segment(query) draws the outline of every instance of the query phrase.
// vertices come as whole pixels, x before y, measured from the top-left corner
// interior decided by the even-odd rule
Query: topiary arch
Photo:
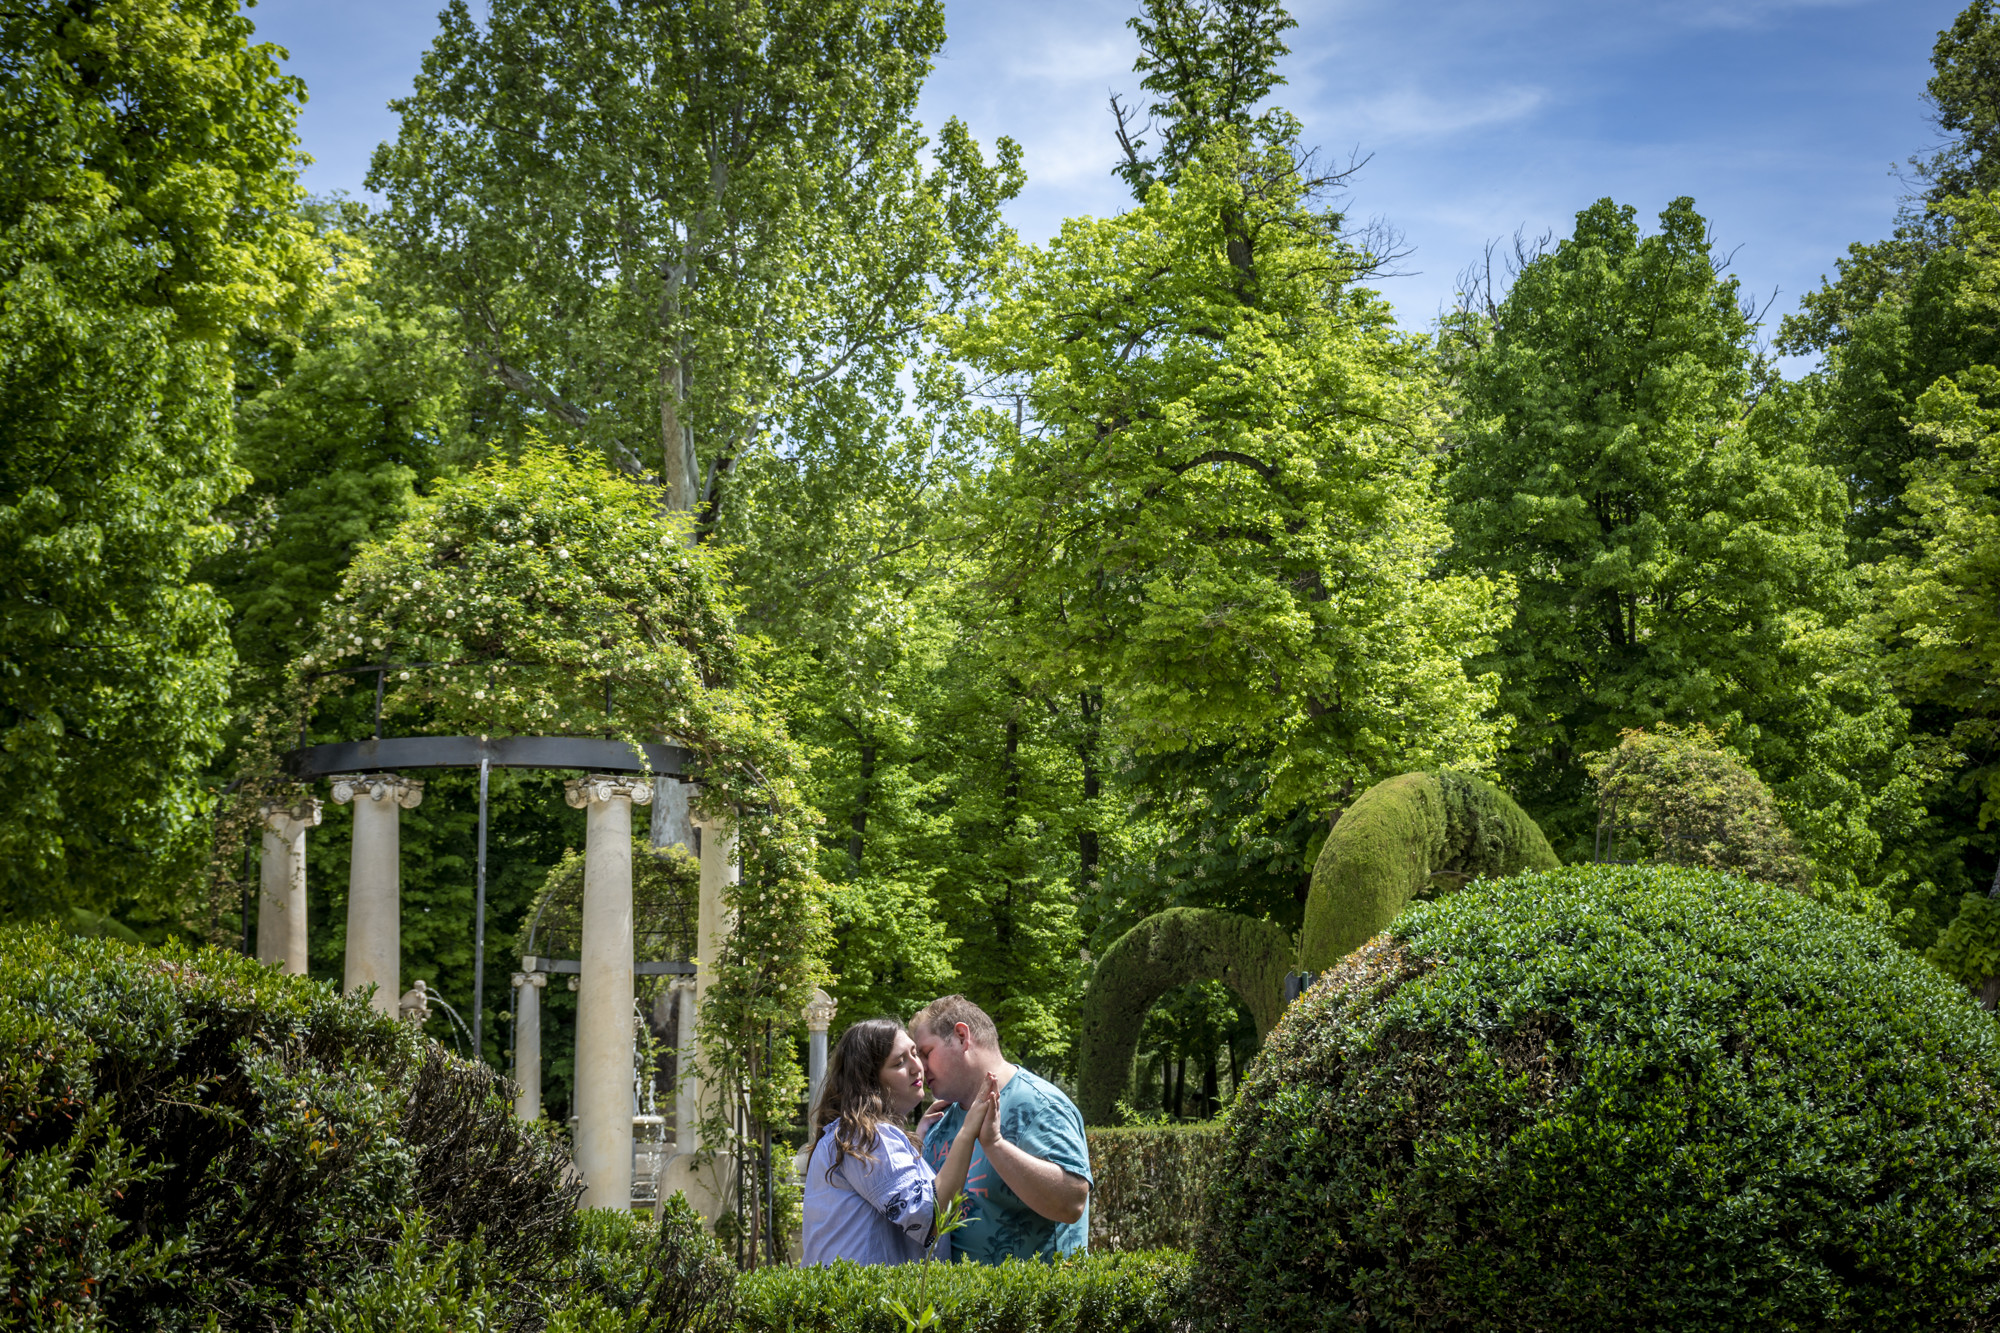
[[[1276,1024],[1283,1007],[1284,976],[1292,966],[1292,948],[1286,932],[1276,925],[1231,913],[1183,906],[1146,917],[1117,940],[1101,958],[1084,994],[1078,1056],[1080,1108],[1088,1125],[1116,1124],[1117,1102],[1128,1093],[1137,1044],[1147,1012],[1169,990],[1192,981],[1219,980],[1230,987],[1250,1009],[1260,1040]]]
[[[1314,868],[1300,941],[1299,967],[1314,973],[1328,968],[1391,924],[1407,904],[1442,877],[1452,889],[1473,878],[1504,878],[1527,871],[1556,869],[1560,863],[1536,823],[1504,792],[1483,780],[1447,771],[1408,773],[1374,785],[1343,813],[1326,840]]]

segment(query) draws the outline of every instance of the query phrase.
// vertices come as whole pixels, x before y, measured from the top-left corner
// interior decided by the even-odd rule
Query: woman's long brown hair
[[[815,1148],[827,1125],[837,1121],[834,1157],[825,1174],[828,1180],[847,1155],[871,1162],[879,1124],[900,1120],[889,1104],[879,1074],[904,1026],[892,1018],[875,1018],[856,1023],[845,1031],[829,1057],[819,1098],[811,1113],[811,1143]]]

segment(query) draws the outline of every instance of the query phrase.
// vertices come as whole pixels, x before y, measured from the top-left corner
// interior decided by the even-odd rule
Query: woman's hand
[[[999,1104],[1000,1096],[1000,1085],[997,1075],[988,1072],[984,1089],[976,1100],[976,1104],[981,1114],[977,1131],[979,1142],[988,1149],[1001,1141],[999,1126],[1000,1118]],[[968,1127],[972,1122],[972,1112],[968,1111]]]
[[[949,1109],[950,1103],[940,1100],[933,1102],[919,1122],[915,1138],[920,1145],[930,1129],[937,1123]]]

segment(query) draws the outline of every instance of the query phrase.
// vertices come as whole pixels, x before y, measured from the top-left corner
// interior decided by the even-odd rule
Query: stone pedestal
[[[354,818],[345,958],[344,994],[351,995],[373,985],[372,1007],[386,1016],[396,1017],[400,990],[400,810],[416,807],[422,799],[423,782],[384,773],[336,778],[331,789],[335,803],[354,803]]]
[[[516,990],[515,1023],[516,1080],[518,1087],[515,1108],[517,1118],[534,1121],[541,1116],[541,1021],[540,996],[547,983],[547,973],[533,970],[534,960],[530,957],[523,957],[523,971],[513,974],[512,983]]]
[[[633,923],[631,857],[632,805],[651,801],[650,783],[626,776],[595,775],[567,783],[568,803],[587,812],[578,1002],[575,1085],[578,1118],[573,1162],[585,1183],[582,1207],[627,1210],[631,1204],[634,1043]]]
[[[257,955],[259,962],[293,975],[305,975],[308,970],[307,913],[305,879],[305,831],[321,822],[321,804],[316,798],[304,797],[288,805],[267,804],[263,808]]]

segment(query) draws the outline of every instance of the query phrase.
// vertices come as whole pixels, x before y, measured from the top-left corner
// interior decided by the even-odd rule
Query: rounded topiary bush
[[[1232,1113],[1210,1219],[1196,1248],[1197,1311],[1214,1329],[1980,1329],[2000,1316],[2000,1072],[1993,1022],[1955,985],[1876,930],[1791,893],[1700,870],[1580,866],[1479,885],[1417,907],[1329,973],[1289,1011],[1265,1046]]]

